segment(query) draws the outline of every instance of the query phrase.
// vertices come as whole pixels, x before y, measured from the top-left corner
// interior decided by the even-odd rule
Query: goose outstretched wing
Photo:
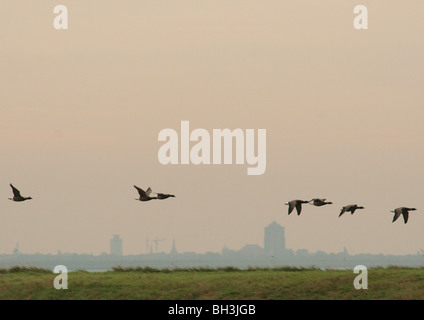
[[[9,185],[11,186],[14,196],[15,197],[21,197],[20,191],[17,189],[11,184]]]

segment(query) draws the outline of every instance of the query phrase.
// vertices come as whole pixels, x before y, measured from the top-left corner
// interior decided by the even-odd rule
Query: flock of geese
[[[149,201],[155,199],[163,200],[171,197],[175,197],[175,195],[171,194],[157,193],[153,193],[151,188],[150,187],[145,191],[142,189],[134,185],[134,188],[136,188],[139,194],[139,198],[134,199],[136,200],[143,201]],[[30,197],[23,197],[18,189],[16,188],[11,184],[9,185],[11,186],[13,193],[13,198],[8,198],[8,199],[16,202],[20,202],[33,199]],[[155,194],[156,196],[155,197],[151,196],[151,194]]]
[[[284,204],[289,205],[288,212],[289,216],[293,211],[296,207],[297,214],[300,215],[302,211],[302,204],[309,204],[320,207],[321,206],[333,204],[332,202],[328,202],[324,199],[315,198],[309,201],[301,200],[293,200]],[[392,222],[395,222],[402,214],[404,221],[405,225],[408,221],[409,217],[409,211],[413,211],[418,210],[415,208],[400,207],[390,212],[394,213],[394,216]],[[353,215],[357,209],[366,209],[362,206],[358,206],[357,204],[353,204],[342,207],[339,217],[341,217],[344,213],[349,212]]]
[[[285,203],[288,207],[288,214],[290,215],[296,207],[297,214],[300,215],[302,211],[302,204],[309,204],[320,207],[321,206],[334,204],[324,199],[315,198],[309,201],[301,200],[293,200],[289,202]],[[172,194],[158,193],[153,193],[150,187],[145,191],[134,184],[134,188],[138,191],[139,198],[134,199],[140,201],[148,201],[156,199],[163,200],[172,197],[176,196]],[[394,213],[394,216],[392,222],[395,222],[402,214],[404,221],[405,225],[408,221],[409,217],[409,211],[413,211],[418,210],[415,208],[400,207],[390,212]],[[13,198],[8,198],[8,199],[16,202],[20,202],[32,199],[31,197],[23,197],[18,189],[11,184],[10,183],[13,193]],[[357,209],[364,209],[364,207],[354,204],[342,207],[339,217],[341,217],[344,213],[349,212],[353,215]],[[155,195],[157,196],[150,196]]]

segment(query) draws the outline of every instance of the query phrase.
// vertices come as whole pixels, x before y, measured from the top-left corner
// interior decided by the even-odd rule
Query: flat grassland
[[[83,271],[68,272],[68,290],[58,290],[53,287],[54,280],[58,275],[48,270],[33,268],[14,267],[10,269],[0,269],[0,300],[24,300],[28,299],[43,300],[294,300],[409,300],[416,299],[421,301],[424,297],[424,268],[410,268],[396,267],[368,269],[368,289],[355,289],[353,283],[358,274],[353,273],[353,270],[323,270],[311,268],[285,268],[263,269],[255,268],[243,270],[230,267],[214,269],[184,269],[160,270],[149,268],[139,268],[131,269],[117,268],[113,271],[94,273]]]

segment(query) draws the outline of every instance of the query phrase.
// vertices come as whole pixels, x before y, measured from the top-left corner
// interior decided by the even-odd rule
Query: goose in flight
[[[290,215],[294,209],[295,207],[298,215],[300,215],[302,210],[302,204],[307,203],[309,203],[309,201],[297,200],[293,200],[284,204],[289,206],[288,213]]]
[[[152,192],[151,188],[150,187],[145,191],[142,189],[134,185],[138,192],[140,197],[137,200],[137,198],[134,200],[144,201],[148,201],[153,199],[157,199],[157,197],[150,197],[150,195]]]
[[[396,221],[399,217],[402,214],[404,221],[405,225],[407,223],[409,216],[409,211],[414,211],[418,209],[412,208],[400,207],[390,212],[394,213],[394,217],[393,218],[392,223]]]
[[[308,202],[311,204],[315,206],[323,206],[329,204],[333,204],[332,202],[328,202],[324,201],[327,199],[321,199],[315,198]]]
[[[340,218],[345,212],[351,212],[351,214],[355,214],[353,213],[358,209],[364,209],[364,207],[360,206],[359,206],[355,204],[356,205],[350,205],[343,207],[339,215]]]
[[[21,202],[23,201],[33,199],[30,197],[22,197],[19,190],[15,188],[12,184],[9,185],[11,186],[14,196],[13,198],[7,198],[10,200],[17,202]]]

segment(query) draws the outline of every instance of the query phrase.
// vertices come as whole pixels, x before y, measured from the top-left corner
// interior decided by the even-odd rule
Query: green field
[[[93,273],[82,271],[68,273],[68,290],[56,290],[52,284],[57,274],[43,269],[14,267],[6,270],[0,270],[0,300],[50,299],[57,300],[63,299],[78,300],[105,300],[112,299],[129,300],[133,299],[144,300],[252,300],[308,300],[315,299],[319,300],[360,299],[370,300],[379,299],[424,299],[424,268],[400,268],[396,267],[368,269],[368,289],[356,290],[352,284],[357,275],[351,270],[329,270],[288,268],[239,270],[234,268],[206,269],[180,269],[160,271],[152,268],[126,269],[118,269],[109,272]]]

